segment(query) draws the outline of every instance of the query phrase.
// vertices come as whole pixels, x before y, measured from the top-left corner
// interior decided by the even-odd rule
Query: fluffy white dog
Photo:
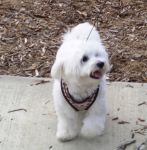
[[[103,132],[105,124],[106,110],[105,97],[106,89],[105,78],[105,74],[109,69],[109,65],[108,56],[102,43],[98,32],[95,27],[88,23],[83,23],[78,25],[66,33],[63,38],[63,43],[59,49],[57,53],[56,59],[51,71],[51,76],[55,79],[54,83],[53,92],[54,103],[58,121],[57,127],[57,131],[56,135],[58,139],[62,141],[66,141],[71,140],[79,135],[79,134],[87,138],[92,138],[101,135]]]

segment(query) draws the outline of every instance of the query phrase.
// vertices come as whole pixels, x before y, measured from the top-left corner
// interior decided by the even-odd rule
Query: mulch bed
[[[110,81],[146,82],[147,84],[147,10],[146,12],[147,4],[146,0],[84,0],[82,1],[78,0],[74,1],[70,0],[20,0],[22,1],[14,0],[1,0],[0,3],[0,74],[27,76],[50,77],[50,70],[54,60],[58,48],[61,43],[61,35],[69,28],[80,23],[88,21],[94,24],[97,20],[97,29],[98,29],[109,54],[112,68],[108,76]]]

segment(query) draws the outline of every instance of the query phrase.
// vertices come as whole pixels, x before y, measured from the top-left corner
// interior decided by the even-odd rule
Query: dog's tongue
[[[95,71],[90,74],[90,77],[96,79],[100,79],[102,75],[102,72],[98,70]]]
[[[94,73],[93,71],[93,75],[97,78],[100,78],[101,77],[101,73],[99,71],[95,71]]]

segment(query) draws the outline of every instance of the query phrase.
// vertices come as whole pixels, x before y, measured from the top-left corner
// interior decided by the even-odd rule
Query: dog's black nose
[[[97,64],[97,68],[98,67],[102,69],[104,66],[104,62],[98,62]]]

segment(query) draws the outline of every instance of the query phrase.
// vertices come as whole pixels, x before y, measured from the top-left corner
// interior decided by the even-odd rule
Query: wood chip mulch
[[[112,67],[111,71],[108,75],[111,81],[147,82],[147,17],[146,19],[147,14],[146,7],[147,9],[147,4],[146,0],[85,0],[81,1],[63,0],[20,0],[22,1],[14,0],[1,0],[0,3],[0,74],[27,76],[48,77],[50,76],[50,70],[55,58],[56,52],[61,42],[61,36],[67,29],[73,26],[86,21],[93,23],[93,24],[98,20],[97,27],[110,56],[110,59]]]

